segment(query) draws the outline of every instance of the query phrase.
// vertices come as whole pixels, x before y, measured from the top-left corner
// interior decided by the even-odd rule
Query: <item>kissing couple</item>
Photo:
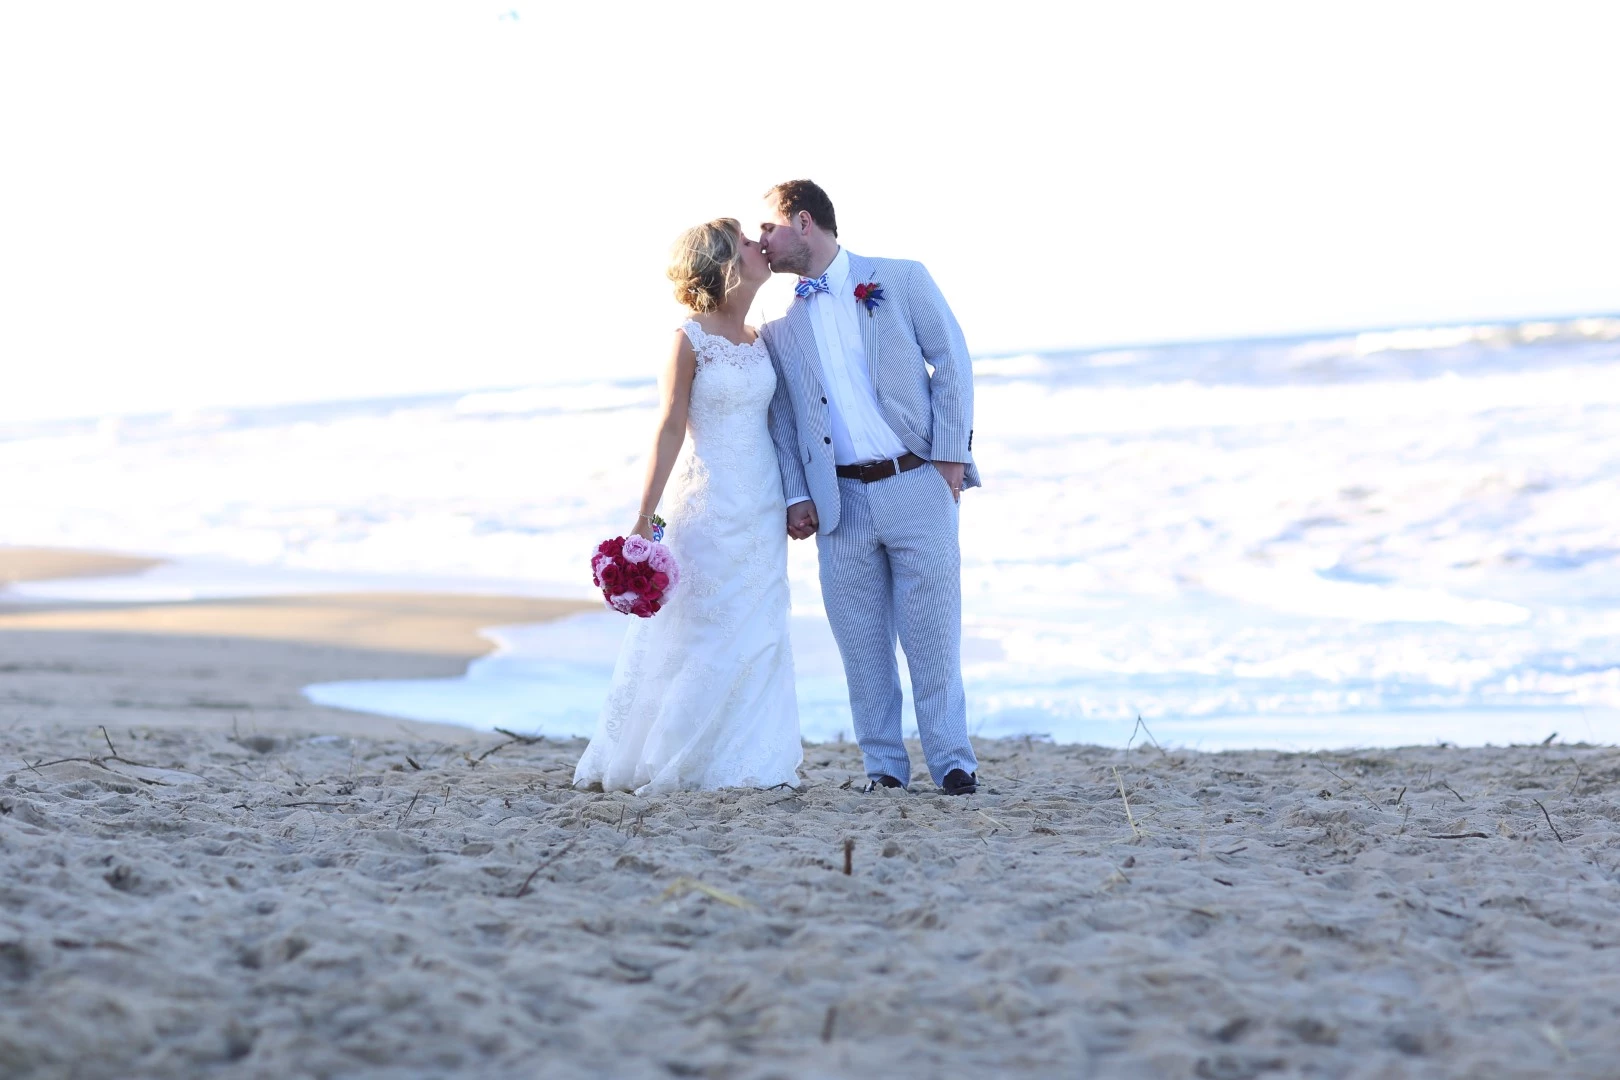
[[[722,218],[687,230],[675,244],[667,274],[690,317],[676,333],[661,383],[662,407],[634,533],[650,539],[654,514],[667,491],[668,545],[680,568],[682,583],[655,617],[631,621],[596,730],[576,769],[575,786],[649,794],[674,790],[797,785],[802,753],[788,620],[787,541],[816,535],[823,604],[841,655],[869,790],[910,787],[911,762],[901,735],[902,694],[895,649],[897,638],[908,661],[920,738],[931,779],[948,795],[975,793],[977,761],[968,736],[960,662],[961,616],[959,513],[962,490],[980,483],[971,455],[973,384],[965,340],[947,302],[921,263],[862,257],[840,246],[833,202],[814,182],[796,179],[767,191],[759,240],[747,236],[736,219]],[[797,275],[796,295],[786,315],[755,330],[744,322],[758,290],[773,272]]]

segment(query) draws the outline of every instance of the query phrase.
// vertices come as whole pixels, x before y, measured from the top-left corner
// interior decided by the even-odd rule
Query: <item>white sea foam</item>
[[[1620,708],[1620,616],[1620,441],[1620,319],[1598,319],[1010,358],[979,365],[975,450],[987,485],[963,501],[965,676],[978,729],[1098,738],[1142,716],[1169,731],[1267,734],[1286,727],[1296,744],[1315,716],[1342,742],[1454,738],[1447,723],[1384,727],[1387,715],[1542,716]],[[657,394],[649,379],[382,402],[49,424],[0,431],[1,541],[135,550],[183,557],[176,565],[122,581],[36,583],[27,596],[166,598],[366,586],[589,595],[585,553],[632,523]],[[605,615],[588,635],[572,624],[500,633],[505,647],[462,680],[429,688],[344,687],[346,704],[405,714],[428,704],[469,725],[571,702],[568,723],[584,731],[623,621]],[[813,544],[791,544],[790,564],[807,731],[835,735],[849,723],[820,611]]]

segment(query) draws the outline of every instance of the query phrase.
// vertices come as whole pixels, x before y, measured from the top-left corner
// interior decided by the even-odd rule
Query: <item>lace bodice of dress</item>
[[[695,320],[688,320],[682,327],[692,344],[698,360],[689,406],[688,426],[700,454],[711,439],[739,440],[752,444],[766,435],[764,418],[775,389],[775,373],[763,341],[759,339],[745,344],[734,343],[723,337],[707,333]]]

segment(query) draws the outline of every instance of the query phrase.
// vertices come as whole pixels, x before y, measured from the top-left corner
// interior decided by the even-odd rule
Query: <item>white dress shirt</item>
[[[834,457],[836,465],[852,465],[897,458],[909,451],[884,418],[878,402],[858,320],[872,316],[855,297],[848,253],[841,247],[826,272],[830,292],[816,293],[801,302],[811,305],[811,322],[828,394]]]

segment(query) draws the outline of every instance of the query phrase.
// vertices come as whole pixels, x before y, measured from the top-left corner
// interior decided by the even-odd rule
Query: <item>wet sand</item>
[[[72,728],[138,725],[245,731],[279,735],[435,733],[444,740],[470,739],[465,729],[377,717],[317,706],[304,699],[301,689],[312,682],[371,678],[400,679],[454,676],[494,646],[476,631],[489,626],[542,621],[592,607],[580,602],[484,595],[388,592],[147,603],[35,603],[13,600],[0,606],[0,724],[27,722]],[[0,547],[0,582],[137,572],[157,562],[105,553]]]

